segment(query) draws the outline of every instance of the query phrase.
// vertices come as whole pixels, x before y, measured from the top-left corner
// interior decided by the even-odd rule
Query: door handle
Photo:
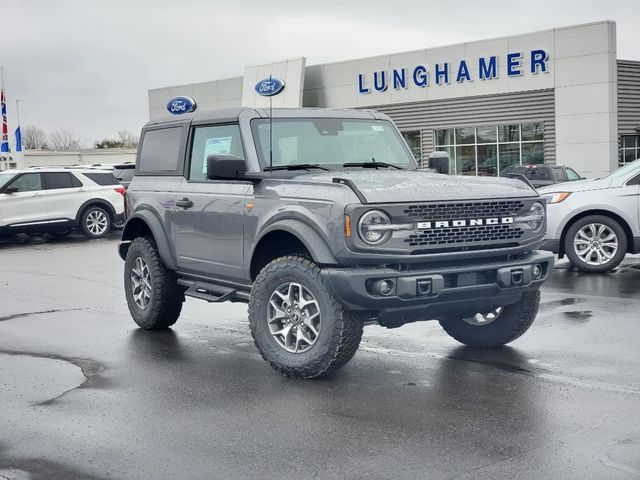
[[[179,207],[186,209],[193,207],[193,202],[186,197],[185,197],[181,200],[176,201],[176,206]]]

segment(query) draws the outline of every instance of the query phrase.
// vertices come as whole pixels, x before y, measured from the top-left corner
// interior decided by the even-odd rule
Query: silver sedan
[[[606,272],[616,267],[627,253],[640,253],[640,159],[620,168],[604,178],[585,180],[559,184],[543,188],[538,191],[547,199],[547,239],[543,248],[558,254],[561,258],[566,254],[572,264],[580,270],[591,273]]]

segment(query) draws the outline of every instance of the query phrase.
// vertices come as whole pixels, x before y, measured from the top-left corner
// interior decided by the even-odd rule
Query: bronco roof
[[[239,117],[243,114],[260,118],[269,118],[269,108],[236,107],[232,108],[209,110],[205,110],[179,115],[172,115],[149,121],[146,126],[178,122],[183,122],[186,120],[197,122],[204,122],[209,121],[213,122],[238,121]],[[271,110],[273,118],[293,118],[297,117],[310,118],[343,118],[366,119],[388,119],[385,115],[379,113],[371,110],[339,109],[317,108],[275,108]]]

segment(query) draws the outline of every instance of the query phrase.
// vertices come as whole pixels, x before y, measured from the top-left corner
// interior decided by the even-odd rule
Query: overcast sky
[[[617,21],[618,58],[640,60],[640,0],[527,1],[457,0],[348,1],[216,0],[0,0],[0,65],[4,66],[10,128],[15,128],[15,98],[21,98],[21,120],[23,125],[35,124],[47,129],[69,128],[78,135],[85,146],[91,146],[96,139],[115,136],[122,129],[138,132],[148,117],[147,90],[151,88],[211,80],[243,75],[245,65],[263,64],[278,59],[306,56],[308,65],[464,42],[600,20]]]

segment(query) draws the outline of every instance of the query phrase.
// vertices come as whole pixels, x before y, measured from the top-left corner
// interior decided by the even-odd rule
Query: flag
[[[16,141],[15,145],[16,145],[15,151],[17,152],[21,152],[22,150],[21,131],[20,126],[18,126],[15,131],[15,137]]]
[[[6,106],[6,97],[5,92],[3,86],[1,91],[0,89],[0,107],[2,118],[2,138],[0,146],[0,152],[9,152],[8,131],[7,117]]]

